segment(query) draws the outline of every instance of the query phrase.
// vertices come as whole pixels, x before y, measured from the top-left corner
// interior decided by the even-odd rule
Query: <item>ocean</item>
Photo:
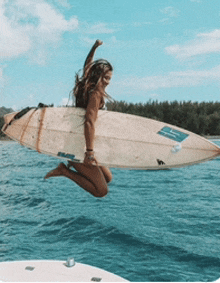
[[[121,276],[130,281],[143,282],[150,281],[183,282],[205,282],[217,280],[220,276],[220,158],[200,164],[183,168],[160,171],[141,171],[112,169],[114,179],[109,186],[110,192],[105,198],[99,199],[95,198],[68,179],[58,177],[44,180],[44,175],[58,164],[59,160],[25,148],[14,142],[0,141],[0,261],[31,260],[65,260],[71,256],[78,262],[98,267]],[[215,141],[219,146],[220,141]]]

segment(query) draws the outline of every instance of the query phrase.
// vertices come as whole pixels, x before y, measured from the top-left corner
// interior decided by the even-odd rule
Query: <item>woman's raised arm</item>
[[[95,44],[94,44],[89,53],[85,61],[84,66],[84,71],[86,67],[86,66],[90,64],[91,63],[92,63],[95,52],[98,47],[104,43],[100,40],[96,40]]]

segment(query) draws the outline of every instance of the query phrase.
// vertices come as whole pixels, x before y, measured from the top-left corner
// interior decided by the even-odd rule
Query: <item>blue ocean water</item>
[[[217,280],[220,276],[220,158],[194,166],[164,171],[137,171],[113,169],[114,178],[110,186],[110,191],[106,198],[98,199],[93,197],[69,180],[64,178],[43,179],[44,175],[58,164],[59,160],[35,152],[21,146],[14,142],[1,141],[0,147],[0,261],[44,259],[57,260],[66,260],[69,256],[74,257],[75,261],[95,266],[117,274],[131,281],[179,281],[204,282]],[[215,142],[220,145],[220,141]]]

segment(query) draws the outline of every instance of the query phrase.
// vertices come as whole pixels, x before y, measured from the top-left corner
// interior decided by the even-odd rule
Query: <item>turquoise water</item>
[[[14,142],[0,142],[0,261],[44,259],[57,260],[66,260],[69,256],[74,257],[75,261],[96,266],[121,276],[131,281],[213,281],[220,277],[220,158],[198,165],[179,169],[162,171],[136,171],[113,169],[114,179],[110,185],[110,193],[104,199],[96,199],[84,191],[68,179],[63,178],[43,179],[44,175],[58,164],[59,160],[43,155],[27,149]]]

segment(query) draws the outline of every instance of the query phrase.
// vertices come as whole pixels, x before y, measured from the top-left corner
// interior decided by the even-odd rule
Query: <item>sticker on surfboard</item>
[[[180,143],[181,142],[183,142],[189,135],[185,133],[179,131],[166,126],[162,128],[158,133],[160,135],[173,140]]]

